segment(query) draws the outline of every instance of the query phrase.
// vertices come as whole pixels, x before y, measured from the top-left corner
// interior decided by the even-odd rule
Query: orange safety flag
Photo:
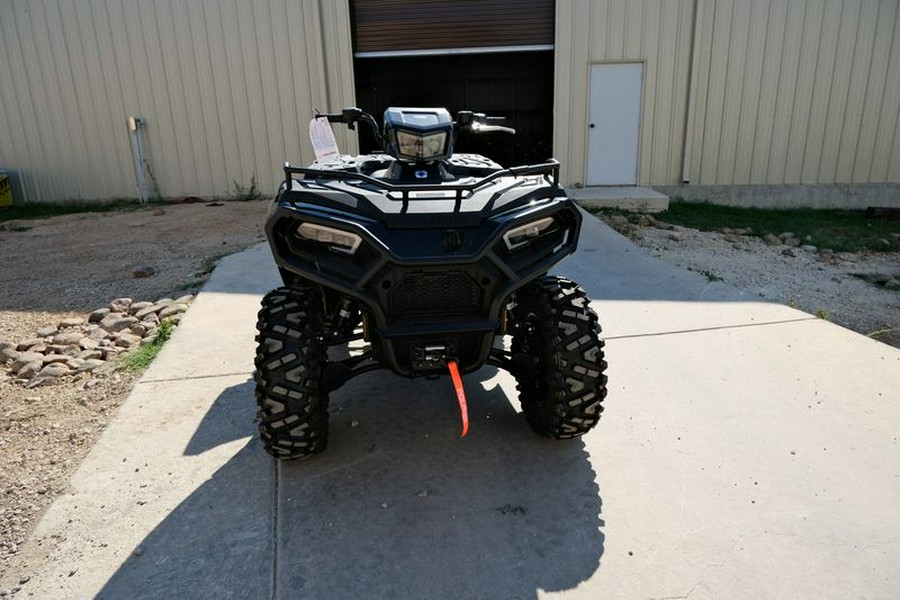
[[[466,399],[462,381],[458,366],[456,361],[448,360],[447,364],[454,386],[461,414],[463,429],[460,437],[465,437],[468,431],[468,412]]]

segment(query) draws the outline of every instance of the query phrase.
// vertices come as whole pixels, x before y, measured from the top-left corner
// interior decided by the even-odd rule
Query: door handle
[[[590,123],[589,126],[591,128],[595,128],[595,124],[594,123]]]

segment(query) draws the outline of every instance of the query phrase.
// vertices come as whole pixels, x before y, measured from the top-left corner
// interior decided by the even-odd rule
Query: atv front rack
[[[456,201],[462,201],[464,192],[472,192],[498,179],[505,177],[518,177],[532,175],[542,175],[555,187],[559,187],[560,173],[560,164],[556,159],[551,159],[546,163],[513,167],[494,172],[487,176],[470,183],[460,184],[445,183],[433,184],[418,184],[396,185],[361,173],[336,170],[330,170],[296,167],[287,162],[283,165],[286,189],[291,189],[294,174],[315,179],[326,179],[364,182],[385,191],[401,193],[403,202],[409,202],[410,194],[426,191],[451,191],[456,192]]]

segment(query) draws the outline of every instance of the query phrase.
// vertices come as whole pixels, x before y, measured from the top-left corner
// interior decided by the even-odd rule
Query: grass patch
[[[170,321],[163,321],[158,327],[156,333],[156,337],[151,343],[141,346],[135,350],[125,355],[123,359],[123,365],[126,370],[133,371],[141,371],[150,365],[166,342],[170,339],[174,326]]]
[[[28,220],[41,219],[70,214],[89,213],[98,213],[128,210],[137,210],[152,205],[168,204],[163,201],[152,201],[146,204],[141,204],[135,200],[124,199],[109,202],[97,203],[76,202],[70,203],[31,203],[16,205],[0,210],[0,222],[15,220]],[[24,229],[12,227],[8,229],[14,231],[20,231]]]
[[[814,315],[818,318],[827,321],[832,321],[831,314],[827,310],[822,308],[815,309]]]
[[[840,252],[854,252],[864,250],[881,252],[888,251],[900,251],[900,239],[895,234],[900,235],[900,221],[885,219],[868,219],[864,210],[811,209],[765,209],[722,206],[705,203],[692,203],[681,201],[672,201],[667,211],[654,215],[662,221],[703,231],[714,231],[723,228],[751,228],[755,236],[770,234],[778,235],[784,232],[791,232],[806,243]]]
[[[195,291],[202,287],[207,281],[221,259],[229,255],[228,253],[220,253],[203,259],[199,270],[195,272],[191,275],[191,279],[181,284],[177,288],[178,291]]]
[[[212,273],[219,261],[230,254],[224,253],[219,253],[204,259],[201,265],[201,270],[196,274],[199,276],[207,276]]]
[[[251,176],[249,186],[245,186],[236,180],[233,180],[234,189],[233,194],[234,199],[241,201],[252,201],[259,200],[262,196],[260,192],[255,174]]]
[[[195,291],[200,289],[204,285],[208,278],[209,277],[199,277],[181,284],[177,286],[176,291]]]

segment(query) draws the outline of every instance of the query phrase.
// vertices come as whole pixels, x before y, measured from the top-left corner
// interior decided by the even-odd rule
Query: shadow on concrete
[[[272,493],[275,486],[275,468],[256,437],[252,437],[211,477],[184,500],[139,544],[104,586],[97,598],[268,598],[272,577],[273,536]],[[224,444],[247,438],[253,431],[254,406],[252,400],[252,383],[248,381],[225,389],[213,404],[185,449],[185,455],[195,456]]]
[[[471,423],[468,438],[459,439],[460,417],[449,379],[404,381],[388,373],[375,373],[352,381],[332,396],[331,440],[328,452],[310,464],[284,463],[280,467],[277,571],[281,598],[339,597],[418,598],[440,597],[535,598],[538,590],[569,590],[590,577],[598,568],[604,544],[597,478],[581,440],[559,442],[536,436],[513,408],[509,394],[498,386],[495,369],[486,369],[466,378]]]
[[[255,430],[252,426],[255,413],[254,384],[252,378],[242,383],[226,388],[216,399],[199,424],[184,451],[184,456],[196,456],[216,447],[253,434]]]
[[[557,442],[534,435],[488,368],[467,378],[471,424],[469,437],[459,440],[459,417],[449,380],[407,381],[383,372],[360,377],[331,395],[331,434],[329,451],[309,462],[274,464],[255,437],[252,381],[228,388],[216,400],[184,451],[193,456],[253,434],[252,440],[169,514],[140,544],[139,556],[132,554],[104,586],[100,598],[162,597],[174,591],[191,598],[470,597],[536,598],[539,590],[570,590],[598,570],[604,544],[598,483],[582,441]]]

